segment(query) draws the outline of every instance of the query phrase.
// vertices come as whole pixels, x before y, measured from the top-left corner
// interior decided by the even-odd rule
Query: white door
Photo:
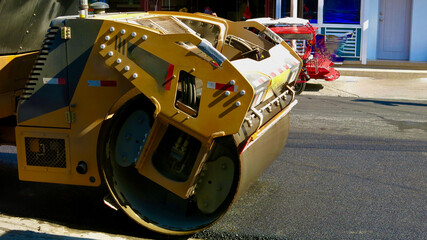
[[[412,0],[380,0],[379,25],[378,46],[377,59],[402,60],[409,60],[409,48],[410,34],[411,18]]]

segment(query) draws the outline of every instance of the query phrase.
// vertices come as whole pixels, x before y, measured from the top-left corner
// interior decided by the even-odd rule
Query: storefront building
[[[277,2],[281,4],[276,11],[276,17],[290,16],[289,10],[289,6],[296,3],[298,4],[298,16],[309,19],[311,23],[319,29],[319,33],[337,35],[343,34],[346,32],[353,32],[352,38],[348,39],[344,47],[344,57],[348,60],[355,60],[365,64],[369,61],[388,60],[394,60],[416,62],[427,62],[427,45],[423,43],[427,36],[427,26],[426,22],[421,16],[427,12],[427,0],[278,0]]]
[[[427,12],[427,0],[363,0],[362,5],[363,33],[362,46],[367,46],[362,56],[368,60],[400,60],[414,62],[427,62],[427,44],[424,43],[427,36],[427,22],[424,17]]]
[[[427,22],[423,17],[427,12],[427,0],[421,0],[214,0],[110,0],[108,2],[112,10],[125,11],[151,11],[155,10],[172,11],[204,12],[209,13],[215,12],[218,16],[232,20],[241,20],[245,18],[268,17],[278,18],[291,16],[296,12],[296,16],[309,19],[313,26],[318,27],[318,33],[329,35],[341,35],[351,32],[353,36],[345,42],[343,54],[346,60],[359,61],[364,64],[370,61],[387,60],[393,60],[415,62],[427,62],[427,45],[424,40],[427,39]],[[297,10],[291,12],[292,8]]]

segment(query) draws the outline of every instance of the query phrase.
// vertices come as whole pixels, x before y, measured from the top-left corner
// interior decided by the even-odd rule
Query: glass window
[[[304,19],[308,19],[310,23],[317,23],[317,21],[318,13],[317,15],[318,9],[318,0],[304,0],[303,9],[303,17]]]
[[[350,24],[360,24],[360,16],[361,0],[339,0],[341,1],[333,0],[324,0],[324,11],[323,22],[326,23]]]
[[[312,23],[317,23],[317,19],[318,13],[317,15],[318,9],[318,0],[303,0],[303,4],[302,6],[299,2],[298,5],[298,9],[297,14],[299,18],[302,18],[307,19]],[[291,6],[291,0],[282,0],[281,5],[281,13],[282,17],[290,17],[291,13],[290,14]]]
[[[290,0],[282,0],[281,5],[281,16],[284,17],[289,17],[290,15]]]

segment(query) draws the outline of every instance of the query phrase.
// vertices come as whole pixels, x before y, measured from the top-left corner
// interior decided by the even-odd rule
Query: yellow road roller
[[[286,143],[289,131],[289,113],[296,103],[293,87],[301,69],[301,59],[275,33],[257,22],[234,22],[208,15],[171,12],[143,12],[139,13],[104,13],[91,15],[58,17],[51,21],[40,50],[36,53],[27,53],[0,56],[0,140],[2,144],[16,144],[20,180],[96,187],[106,183],[110,192],[103,201],[113,208],[122,210],[131,218],[148,229],[170,235],[190,234],[207,228],[224,215],[238,196],[242,194],[277,157]]]

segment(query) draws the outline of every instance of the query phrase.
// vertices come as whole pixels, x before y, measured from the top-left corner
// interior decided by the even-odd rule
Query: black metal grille
[[[66,168],[65,139],[40,138],[26,137],[25,140],[26,157],[27,165],[30,166],[52,167],[59,168]]]

